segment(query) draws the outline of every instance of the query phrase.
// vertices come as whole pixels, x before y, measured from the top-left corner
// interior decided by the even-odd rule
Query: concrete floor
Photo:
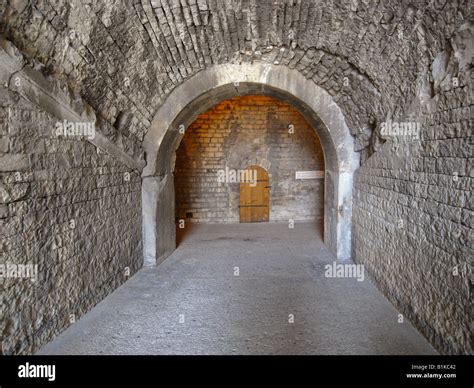
[[[326,278],[324,265],[333,262],[333,257],[323,244],[316,226],[312,224],[296,224],[294,229],[289,229],[287,224],[272,224],[202,225],[191,227],[174,254],[158,267],[142,269],[127,282],[54,340],[42,348],[38,354],[437,354],[429,344],[409,322],[398,323],[398,312],[383,296],[367,278],[362,283],[353,278]],[[289,314],[294,314],[294,323],[289,323]],[[239,276],[234,276],[235,267],[239,267]]]

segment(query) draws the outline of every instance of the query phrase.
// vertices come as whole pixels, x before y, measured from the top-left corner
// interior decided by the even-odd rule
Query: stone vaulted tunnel
[[[470,354],[473,350],[471,322],[473,195],[472,142],[473,16],[470,1],[308,0],[181,0],[45,1],[6,0],[0,10],[0,354],[65,353],[290,354]],[[255,187],[245,182],[218,180],[219,171],[253,168],[260,170]]]

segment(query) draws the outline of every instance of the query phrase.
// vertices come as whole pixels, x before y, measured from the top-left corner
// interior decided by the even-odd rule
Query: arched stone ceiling
[[[416,94],[420,77],[429,73],[433,59],[443,50],[451,50],[451,40],[456,32],[469,18],[469,0],[427,0],[421,1],[377,0],[114,0],[103,1],[83,0],[46,0],[38,1],[10,0],[2,13],[1,32],[28,56],[44,66],[44,72],[65,81],[93,107],[102,120],[114,125],[119,115],[126,125],[108,126],[106,135],[113,140],[120,138],[135,144],[133,148],[138,149],[155,113],[171,91],[193,75],[216,64],[263,61],[295,69],[331,94],[344,112],[348,126],[359,141],[359,148],[367,146],[372,126],[390,114],[398,114],[406,109]]]

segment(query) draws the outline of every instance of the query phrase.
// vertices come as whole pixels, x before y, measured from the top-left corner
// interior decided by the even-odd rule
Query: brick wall
[[[187,129],[178,150],[175,169],[176,203],[176,218],[186,218],[186,213],[192,213],[192,222],[239,222],[239,183],[219,183],[217,177],[218,170],[227,168],[237,170],[256,164],[267,168],[270,178],[270,221],[307,220],[319,220],[323,219],[324,179],[295,180],[295,171],[324,170],[324,161],[322,149],[316,134],[299,112],[286,104],[266,96],[243,96],[224,101],[198,117],[196,121]]]

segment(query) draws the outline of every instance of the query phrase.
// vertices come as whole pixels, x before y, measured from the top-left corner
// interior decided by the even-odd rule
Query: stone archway
[[[219,102],[237,95],[256,94],[268,95],[286,102],[297,108],[313,128],[322,128],[317,132],[323,149],[326,169],[325,176],[324,242],[340,260],[349,258],[351,249],[352,185],[353,170],[358,166],[358,159],[353,146],[353,141],[341,110],[331,97],[325,90],[310,82],[298,72],[284,67],[261,63],[239,65],[235,64],[217,65],[194,76],[174,90],[159,109],[144,140],[147,164],[143,171],[142,200],[144,255],[144,265],[149,266],[161,261],[175,250],[174,198],[173,169],[174,155],[182,136],[180,129],[186,128],[198,115]]]

